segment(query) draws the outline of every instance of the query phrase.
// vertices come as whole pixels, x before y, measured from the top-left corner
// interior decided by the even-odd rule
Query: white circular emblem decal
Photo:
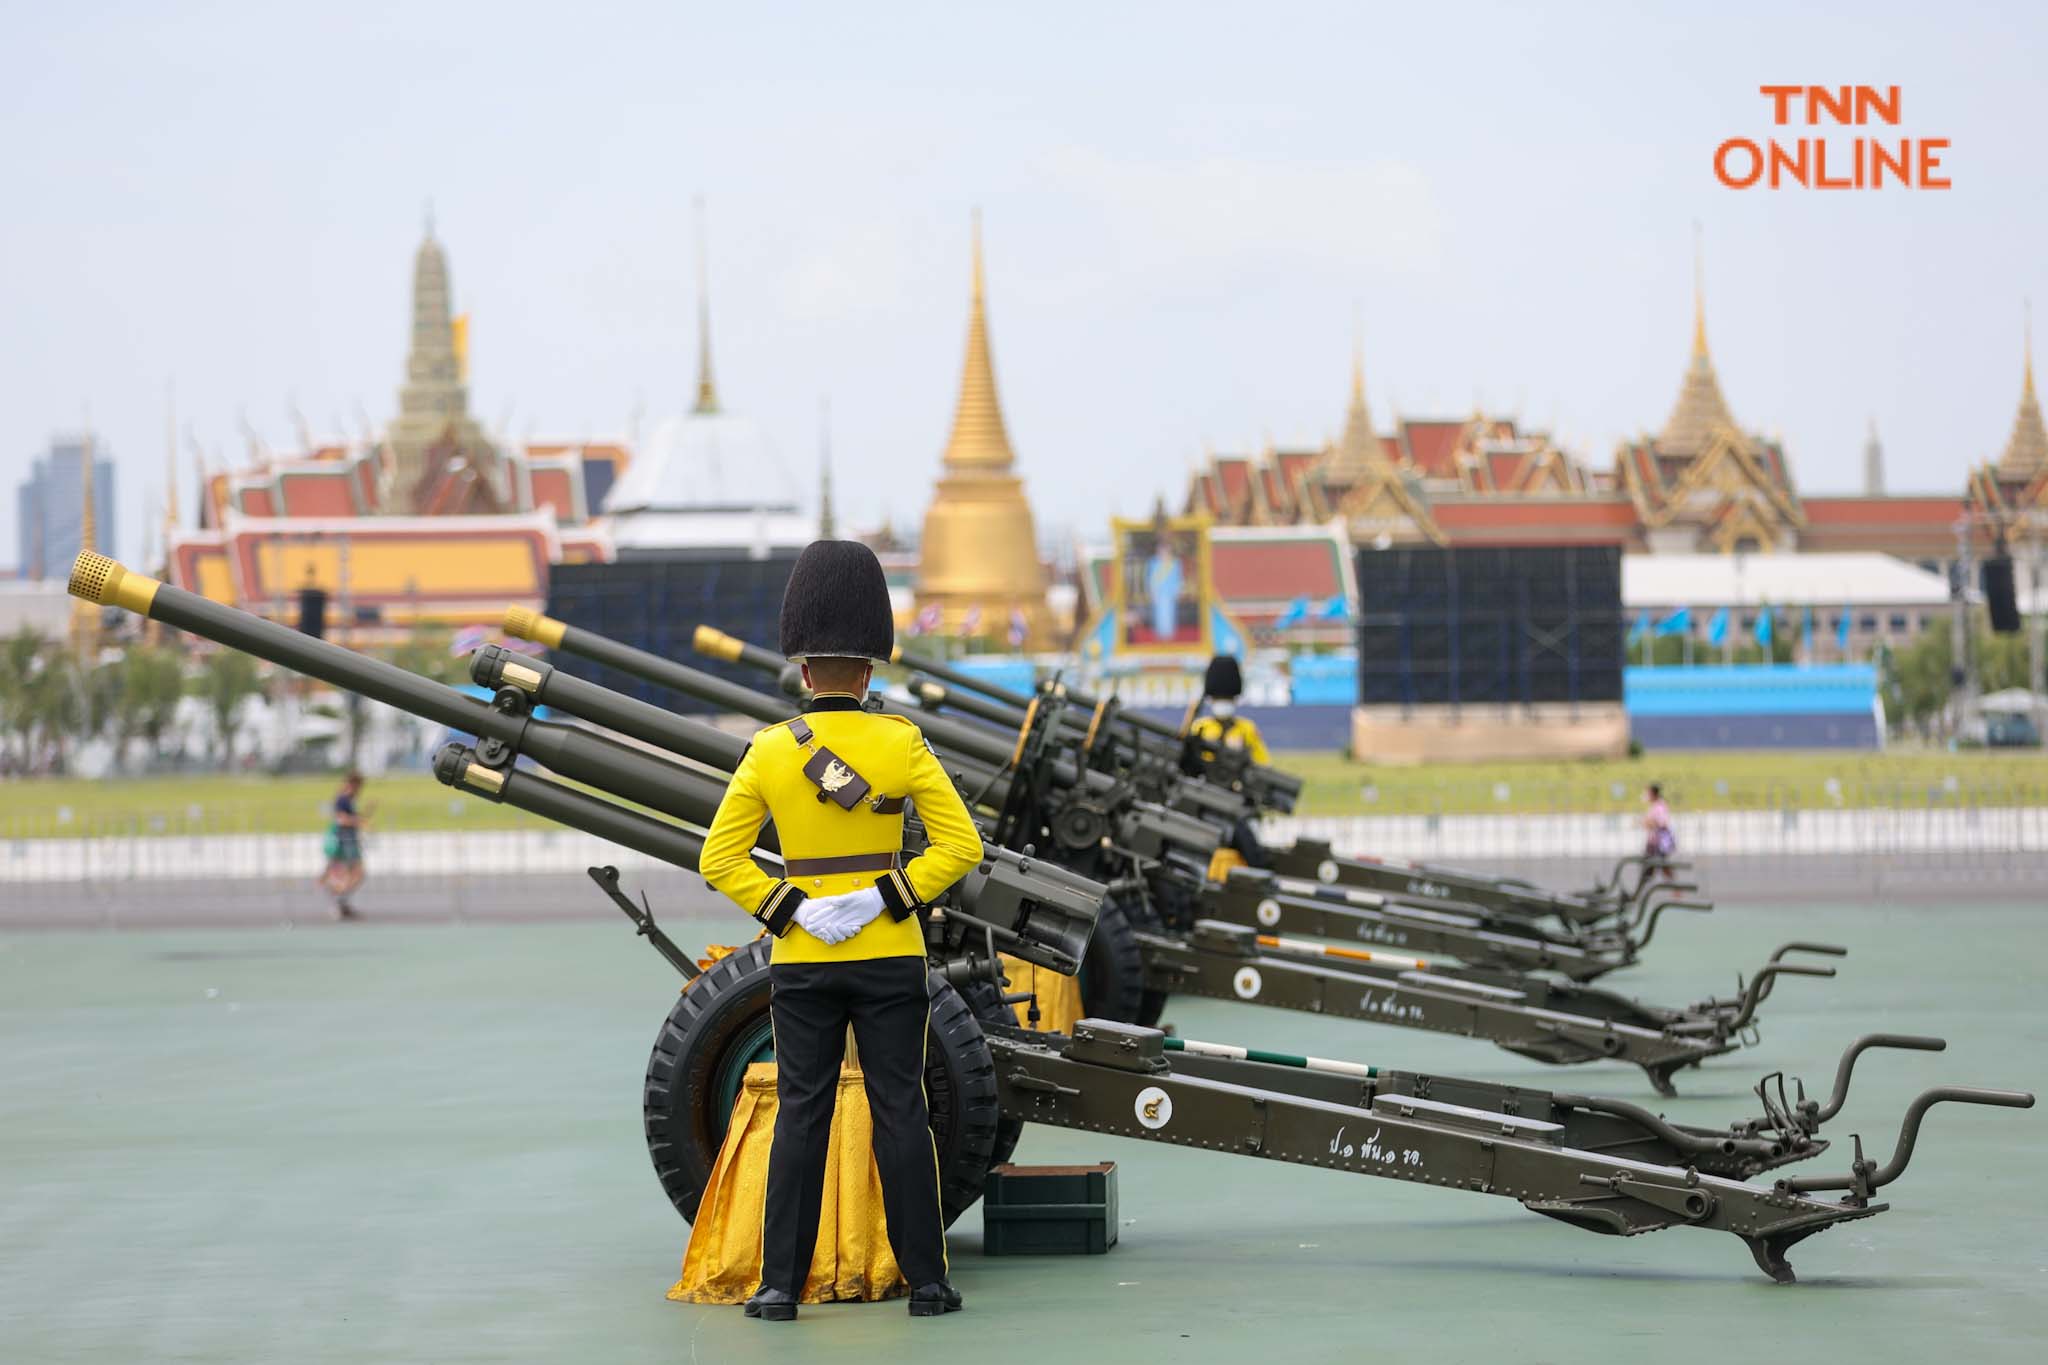
[[[1338,876],[1338,866],[1334,860],[1323,860],[1318,867],[1318,876],[1324,883],[1334,883]]]
[[[1233,989],[1240,998],[1247,1000],[1255,999],[1262,988],[1262,979],[1256,968],[1244,967],[1237,971],[1233,978]]]
[[[1260,925],[1271,927],[1278,925],[1281,915],[1281,909],[1276,899],[1268,898],[1260,901],[1256,910],[1256,915]]]
[[[1134,1102],[1134,1112],[1141,1125],[1150,1130],[1162,1129],[1170,1122],[1172,1115],[1172,1099],[1164,1090],[1154,1085],[1140,1090]]]

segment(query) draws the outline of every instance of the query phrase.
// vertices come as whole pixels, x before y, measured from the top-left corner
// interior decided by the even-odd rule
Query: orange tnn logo
[[[1941,162],[1951,145],[1947,137],[1915,137],[1897,132],[1903,115],[1900,86],[1763,85],[1758,90],[1768,103],[1774,128],[1855,129],[1853,133],[1830,136],[1823,132],[1776,134],[1760,140],[1739,136],[1726,139],[1713,151],[1712,166],[1716,179],[1727,188],[1850,190],[1906,189],[1948,190],[1953,184]]]

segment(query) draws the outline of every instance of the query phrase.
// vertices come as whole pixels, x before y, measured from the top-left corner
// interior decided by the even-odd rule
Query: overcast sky
[[[162,496],[166,391],[207,450],[241,462],[240,413],[277,449],[295,447],[294,403],[319,435],[390,417],[403,364],[410,262],[430,198],[472,332],[473,409],[516,434],[617,436],[689,405],[695,361],[690,198],[708,197],[718,380],[727,406],[758,418],[806,494],[814,486],[820,398],[829,395],[842,517],[916,523],[950,423],[964,331],[970,210],[984,211],[995,362],[1011,433],[1044,533],[1102,536],[1105,517],[1177,496],[1202,451],[1320,438],[1340,424],[1356,306],[1375,417],[1467,414],[1475,403],[1553,428],[1579,457],[1605,468],[1619,438],[1662,423],[1690,340],[1692,221],[1704,228],[1709,332],[1729,403],[1745,426],[1783,434],[1802,490],[1853,490],[1867,421],[1882,431],[1894,490],[1950,490],[2005,441],[2020,390],[2022,297],[2048,302],[2048,205],[2041,140],[2048,6],[1676,5],[816,5],[65,3],[0,0],[0,565],[16,560],[13,486],[53,434],[91,420],[122,463],[122,553],[140,552],[145,500]],[[1947,193],[1731,192],[1713,181],[1710,154],[1723,137],[1770,135],[1765,82],[1901,84],[1904,135],[1950,137]]]

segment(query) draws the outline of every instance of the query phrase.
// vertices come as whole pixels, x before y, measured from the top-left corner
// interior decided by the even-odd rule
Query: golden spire
[[[949,471],[1007,473],[1014,460],[1001,410],[992,364],[986,318],[984,273],[979,210],[974,213],[972,235],[972,288],[967,346],[954,422],[942,460]]]
[[[1351,393],[1344,427],[1338,442],[1330,450],[1323,463],[1323,475],[1333,482],[1352,482],[1385,461],[1384,451],[1377,436],[1367,405],[1363,367],[1362,325],[1355,309]]]
[[[1661,455],[1696,456],[1705,452],[1717,431],[1725,430],[1741,440],[1741,434],[1720,390],[1708,348],[1704,318],[1703,259],[1695,223],[1695,315],[1691,353],[1677,401],[1655,445]]]
[[[1695,365],[1710,364],[1704,319],[1703,256],[1699,224],[1695,221],[1694,226],[1695,322],[1692,349],[1692,358]]]
[[[2028,302],[2023,334],[2023,389],[2013,428],[2005,449],[1997,463],[1997,472],[2001,479],[2028,479],[2048,466],[2048,427],[2044,422],[2035,384],[2031,346],[2031,306]]]
[[[166,498],[164,519],[167,532],[175,531],[179,524],[180,518],[177,490],[177,431],[175,417],[175,396],[174,383],[167,382],[166,437]],[[167,556],[170,548],[167,535],[165,548]]]
[[[716,414],[719,410],[713,374],[706,260],[704,202],[701,195],[695,198],[697,278],[699,301],[699,372],[696,403],[693,412],[703,415]]]

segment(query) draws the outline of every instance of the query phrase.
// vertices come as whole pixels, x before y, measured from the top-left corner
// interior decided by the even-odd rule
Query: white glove
[[[837,897],[805,899],[794,915],[796,926],[827,945],[834,945],[851,936],[858,926],[847,927],[845,916],[836,903]]]
[[[868,888],[839,895],[807,899],[796,915],[798,925],[828,945],[838,943],[852,937],[878,916],[884,904],[878,890]]]
[[[847,937],[852,936],[878,917],[884,908],[884,902],[880,892],[874,888],[865,888],[828,898],[836,903],[848,926]]]

